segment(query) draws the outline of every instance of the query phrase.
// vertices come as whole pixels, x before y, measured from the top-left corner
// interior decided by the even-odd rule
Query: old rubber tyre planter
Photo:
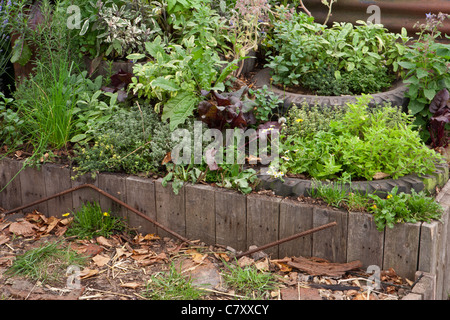
[[[350,95],[346,96],[327,96],[307,95],[294,93],[282,90],[271,84],[271,68],[265,68],[256,73],[255,78],[255,88],[261,88],[265,85],[282,99],[284,100],[284,108],[287,109],[293,104],[299,106],[305,102],[310,106],[319,105],[323,107],[327,107],[340,106],[355,102],[359,95],[353,96]],[[388,91],[378,93],[370,94],[373,98],[369,104],[369,107],[373,107],[378,104],[386,102],[390,103],[394,106],[402,107],[404,109],[406,108],[409,100],[404,96],[407,89],[406,85],[401,80],[392,86]]]
[[[371,193],[383,197],[387,196],[395,186],[398,188],[398,192],[411,193],[413,188],[417,192],[424,191],[429,194],[436,194],[436,188],[441,188],[446,184],[449,179],[449,168],[447,164],[437,164],[436,169],[433,173],[426,175],[409,174],[397,179],[387,179],[367,181],[354,181],[351,185],[352,190],[361,194]],[[259,189],[272,190],[277,195],[287,197],[311,196],[311,190],[313,186],[311,180],[285,177],[283,180],[266,175],[259,175],[260,182]],[[345,187],[350,189],[350,184]]]

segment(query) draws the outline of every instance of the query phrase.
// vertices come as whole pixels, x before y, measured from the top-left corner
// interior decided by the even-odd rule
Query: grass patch
[[[195,300],[199,299],[204,295],[203,291],[194,286],[190,278],[184,275],[176,269],[173,263],[172,263],[168,271],[158,273],[151,277],[150,281],[148,282],[145,291],[141,293],[143,296],[152,300]]]
[[[66,271],[69,266],[74,265],[81,266],[86,263],[86,258],[80,255],[76,251],[64,246],[62,242],[58,241],[44,244],[37,248],[32,249],[17,257],[13,264],[6,272],[6,276],[24,276],[43,283],[46,282],[59,282],[66,277]]]
[[[226,285],[234,289],[237,294],[244,296],[248,299],[268,299],[270,292],[276,289],[277,282],[276,282],[273,274],[268,272],[261,272],[254,266],[246,266],[243,268],[237,264],[227,264],[225,261],[224,264],[227,268],[226,272],[222,273]]]

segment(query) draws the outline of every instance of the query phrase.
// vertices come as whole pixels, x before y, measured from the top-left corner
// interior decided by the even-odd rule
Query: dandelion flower
[[[109,214],[108,212],[104,212],[103,215],[104,216],[106,217],[110,215]]]
[[[387,199],[393,198],[392,197],[392,195],[390,193],[387,197]]]
[[[295,120],[297,123],[303,122],[303,119],[299,118]]]
[[[377,207],[375,204],[371,207],[374,209],[378,208]]]

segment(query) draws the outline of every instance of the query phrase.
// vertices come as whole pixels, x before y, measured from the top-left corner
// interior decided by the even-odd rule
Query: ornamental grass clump
[[[298,122],[290,115],[286,124],[286,128],[282,130],[279,162],[271,165],[280,165],[281,171],[286,174],[305,174],[318,180],[337,179],[344,174],[354,181],[359,179],[370,180],[381,176],[386,177],[397,178],[411,173],[424,174],[430,173],[435,170],[436,162],[443,158],[433,150],[429,149],[421,140],[418,132],[412,124],[413,118],[397,109],[390,106],[379,107],[372,110],[367,107],[371,96],[363,96],[354,103],[346,104],[347,112],[335,119],[322,121],[322,126],[315,131],[301,131],[295,132],[295,128],[301,127],[308,119]]]

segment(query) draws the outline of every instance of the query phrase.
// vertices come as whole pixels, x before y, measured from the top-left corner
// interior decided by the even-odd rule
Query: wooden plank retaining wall
[[[428,272],[436,277],[437,287],[437,296],[446,299],[450,291],[450,231],[447,205],[442,220],[429,223],[401,224],[381,232],[377,231],[370,214],[358,212],[348,212],[328,207],[321,207],[299,202],[293,199],[257,194],[244,195],[237,192],[204,185],[185,184],[178,195],[174,194],[170,185],[162,187],[162,179],[149,179],[125,175],[100,173],[95,180],[86,175],[72,181],[73,173],[67,168],[52,164],[46,164],[39,170],[26,168],[0,194],[0,207],[9,210],[78,185],[90,183],[116,197],[170,229],[189,239],[199,239],[208,244],[222,244],[240,251],[246,251],[252,245],[260,246],[336,220],[337,226],[264,250],[273,258],[282,258],[286,256],[313,256],[340,263],[360,260],[365,268],[371,265],[379,266],[383,271],[392,268],[401,276],[413,279],[417,270]],[[104,210],[110,209],[115,214],[127,219],[130,225],[142,233],[156,233],[162,236],[170,235],[146,220],[90,189],[81,189],[60,198],[45,202],[35,208],[48,215],[60,216],[67,212],[75,212],[85,201],[98,201]],[[21,169],[22,162],[3,158],[0,162],[0,188],[4,187]]]

